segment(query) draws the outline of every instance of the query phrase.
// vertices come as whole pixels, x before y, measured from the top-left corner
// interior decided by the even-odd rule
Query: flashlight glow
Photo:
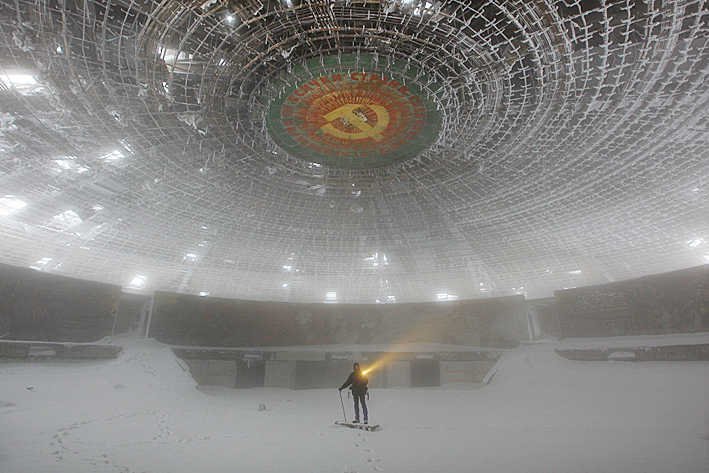
[[[388,365],[400,358],[401,354],[411,351],[410,344],[421,343],[438,343],[449,329],[449,325],[442,316],[435,321],[425,320],[420,320],[407,332],[397,339],[388,344],[390,350],[384,353],[361,371],[363,375],[371,375],[383,369]],[[457,305],[450,305],[450,312],[456,309]]]
[[[368,375],[375,372],[380,370],[386,366],[397,354],[396,352],[388,352],[384,354],[365,369],[361,372],[365,375]]]

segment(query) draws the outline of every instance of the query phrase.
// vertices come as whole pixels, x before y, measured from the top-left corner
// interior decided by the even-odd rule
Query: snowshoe
[[[381,426],[377,424],[372,424],[372,425],[361,423],[363,424],[351,422],[351,423],[340,421],[335,421],[336,425],[344,426],[349,428],[363,430],[371,432],[377,431],[381,430]]]

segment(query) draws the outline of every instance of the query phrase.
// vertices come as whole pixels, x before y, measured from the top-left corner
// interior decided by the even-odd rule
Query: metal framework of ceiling
[[[0,261],[145,290],[157,289],[264,300],[367,302],[445,300],[521,293],[531,297],[549,296],[556,289],[615,280],[709,263],[709,53],[708,4],[702,0],[206,0],[0,0]],[[343,166],[327,157],[307,159],[308,152],[288,146],[290,121],[279,136],[272,130],[284,116],[275,106],[308,81],[354,73],[409,86],[438,118],[429,141],[396,152],[393,160]],[[385,119],[371,105],[340,113],[339,135],[371,131]],[[392,111],[386,118],[404,127],[411,124]],[[370,157],[376,158],[377,143],[363,139]]]

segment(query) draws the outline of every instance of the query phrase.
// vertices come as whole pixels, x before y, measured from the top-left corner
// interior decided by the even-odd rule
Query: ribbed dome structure
[[[0,262],[147,290],[156,289],[254,299],[302,301],[385,302],[444,300],[520,293],[539,298],[561,289],[709,263],[709,86],[709,18],[706,1],[568,0],[388,0],[78,1],[18,0],[0,2]]]

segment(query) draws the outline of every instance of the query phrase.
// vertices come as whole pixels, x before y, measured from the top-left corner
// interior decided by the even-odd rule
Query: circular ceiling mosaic
[[[408,78],[401,67],[401,74],[385,74],[373,71],[375,66],[370,56],[356,58],[347,56],[328,59],[321,75],[308,79],[305,73],[317,68],[319,62],[314,61],[293,71],[292,75],[297,78],[296,84],[271,105],[268,117],[268,126],[272,138],[279,146],[294,156],[309,161],[336,167],[353,168],[378,167],[416,156],[436,139],[440,126],[440,116],[433,102],[422,89]]]

